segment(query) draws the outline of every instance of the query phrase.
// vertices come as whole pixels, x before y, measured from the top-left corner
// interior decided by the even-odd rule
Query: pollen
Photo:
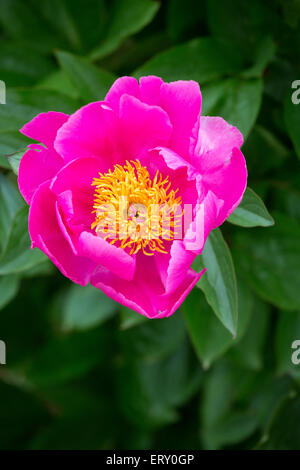
[[[132,254],[136,254],[141,250],[146,255],[152,256],[155,252],[167,253],[166,242],[174,240],[176,234],[181,233],[181,224],[183,212],[181,208],[182,199],[178,195],[178,189],[171,189],[171,182],[168,176],[164,177],[158,170],[152,179],[146,167],[141,165],[139,160],[134,161],[126,161],[123,166],[117,164],[106,173],[99,173],[99,177],[95,178],[91,185],[95,187],[93,211],[95,219],[91,226],[92,229],[110,243],[120,247]]]

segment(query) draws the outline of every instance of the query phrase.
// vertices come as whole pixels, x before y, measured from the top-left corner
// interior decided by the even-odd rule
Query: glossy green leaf
[[[123,414],[129,422],[133,424],[139,429],[154,429],[177,421],[179,417],[177,408],[185,403],[198,389],[201,382],[202,375],[200,367],[195,364],[187,343],[184,341],[177,344],[177,349],[164,358],[157,360],[142,359],[137,356],[135,360],[127,361],[121,365],[118,375],[117,389],[118,395],[118,404]]]
[[[276,50],[275,44],[271,36],[268,36],[262,40],[259,44],[254,54],[254,65],[242,73],[242,76],[246,78],[258,78],[262,76],[266,68],[269,63],[273,58],[275,54]]]
[[[17,293],[19,285],[19,280],[17,276],[12,275],[10,276],[1,276],[0,279],[0,309],[1,309],[13,299]]]
[[[271,33],[277,26],[277,19],[275,9],[270,6],[266,3],[259,0],[253,0],[250,2],[242,2],[238,0],[226,0],[226,3],[222,0],[206,0],[207,14],[207,20],[208,28],[214,36],[233,41],[233,43],[247,54],[247,59],[255,57],[258,45],[262,43],[267,32]]]
[[[253,128],[242,148],[246,159],[248,172],[249,176],[255,175],[255,178],[264,177],[272,171],[276,170],[283,166],[287,162],[290,152],[286,145],[273,133],[263,126],[256,124]],[[261,157],[263,155],[263,160]]]
[[[183,307],[186,322],[189,334],[196,352],[204,368],[207,369],[217,359],[222,355],[231,347],[235,345],[243,336],[249,322],[253,303],[251,293],[247,287],[243,284],[239,282],[239,309],[237,331],[237,335],[234,339],[229,331],[221,324],[206,301],[203,294],[200,290],[194,289],[189,295],[185,301]]]
[[[87,51],[96,46],[103,37],[106,30],[107,16],[107,9],[105,0],[89,0],[88,3],[84,0],[44,0],[41,2],[38,0],[32,0],[35,5],[35,10],[40,12],[41,16],[47,19],[49,25],[55,32],[62,46],[56,46],[59,48],[66,48],[78,51]]]
[[[154,17],[159,7],[159,3],[152,0],[126,0],[113,0],[111,8],[111,18],[107,34],[105,39],[100,46],[93,50],[90,57],[94,60],[100,59],[114,51],[126,37],[136,33],[148,24]]]
[[[0,258],[0,275],[17,274],[34,266],[45,261],[46,257],[41,251],[37,249],[31,250],[30,246],[31,244],[28,229],[28,208],[23,206],[15,214],[8,227],[8,231],[5,246],[4,244]]]
[[[232,54],[231,46],[215,40],[211,38],[197,38],[187,43],[174,47],[159,54],[146,63],[133,74],[137,77],[145,75],[158,75],[167,81],[182,80],[195,80],[202,84],[220,77],[238,72],[242,66],[242,61],[238,53]]]
[[[133,327],[148,320],[147,317],[144,316],[126,307],[122,306],[121,305],[120,318],[121,316],[120,323],[120,329],[125,330],[129,328]]]
[[[2,41],[0,47],[0,77],[9,87],[18,86],[27,86],[36,83],[38,80],[52,72],[54,68],[52,61],[38,52],[33,48],[24,46],[21,42],[6,42]]]
[[[263,202],[259,196],[251,189],[247,188],[245,192],[242,200],[238,207],[235,210],[227,219],[228,222],[245,227],[252,227],[259,226],[266,227],[274,225],[274,220],[268,212]]]
[[[0,254],[4,249],[8,242],[11,232],[13,223],[16,216],[19,210],[23,207],[23,203],[22,198],[19,193],[17,189],[13,184],[8,178],[1,174],[0,175]]]
[[[261,443],[260,449],[271,450],[298,450],[300,447],[300,423],[299,419],[300,413],[300,398],[292,394],[284,400],[275,412]]]
[[[9,168],[9,163],[6,157],[9,155],[14,154],[23,150],[24,154],[27,144],[32,143],[32,140],[25,137],[18,131],[7,131],[1,132],[0,130],[0,156],[3,156],[7,162]]]
[[[230,351],[231,355],[236,361],[239,364],[250,369],[259,370],[263,368],[265,363],[264,353],[264,349],[266,337],[270,323],[270,310],[268,305],[255,298],[251,316],[246,333],[239,343]]]
[[[132,357],[137,357],[152,360],[163,357],[172,352],[185,336],[185,327],[182,315],[178,312],[169,318],[155,319],[147,321],[135,326],[135,328],[131,328],[120,331],[119,336],[124,353]]]
[[[56,71],[37,83],[36,86],[38,89],[42,89],[55,91],[69,96],[74,99],[78,99],[79,95],[78,91],[74,86],[70,80],[67,74],[61,69]]]
[[[86,102],[103,100],[110,87],[117,77],[112,74],[93,65],[87,59],[65,52],[60,51],[55,53],[62,68],[78,91],[81,98]]]
[[[231,124],[237,127],[242,133],[245,140],[256,120],[261,104],[263,86],[262,79],[254,79],[248,80],[237,78],[230,78],[210,83],[202,87],[203,103],[203,107],[202,112],[204,115],[221,116]]]
[[[201,20],[203,21],[203,16],[202,11],[199,7],[198,0],[187,0],[183,3],[182,0],[169,0],[167,10],[167,25],[166,27],[168,35],[172,40],[174,42],[179,42],[179,40],[183,39],[188,35],[192,37],[198,32],[197,29]],[[193,13],[191,16],[191,10]]]
[[[83,332],[76,332],[52,339],[36,353],[30,364],[26,368],[25,374],[28,381],[40,387],[47,387],[65,383],[82,376],[87,373],[100,364],[108,360],[109,355],[111,351],[111,334],[106,325]]]
[[[99,290],[91,286],[82,287],[82,286],[75,285],[70,288],[65,297],[61,320],[62,328],[64,331],[88,329],[105,322],[115,314],[117,309],[117,304],[103,293]]]
[[[238,368],[234,368],[229,361],[223,360],[217,364],[209,373],[204,384],[203,397],[203,404],[201,408],[201,426],[200,430],[205,449],[213,449],[215,450],[227,445],[239,443],[249,437],[257,428],[259,424],[258,417],[252,409],[241,406],[241,397],[244,387],[250,383],[254,378],[253,374]]]
[[[24,150],[20,152],[13,153],[7,156],[7,162],[8,162],[10,167],[15,175],[18,175],[19,171],[20,162],[25,152],[25,150]]]
[[[243,275],[250,284],[255,290],[259,296],[268,301],[281,308],[293,310],[300,308],[300,299],[299,295],[300,283],[300,226],[298,222],[285,215],[278,213],[274,214],[275,226],[267,229],[253,229],[249,235],[245,231],[239,232],[234,245],[234,257],[235,263],[239,265]]]
[[[237,329],[238,307],[237,287],[234,267],[230,252],[220,230],[215,228],[210,234],[206,242],[201,256],[197,257],[193,266],[199,271],[205,267],[207,270],[200,279],[197,285],[203,291],[208,302],[219,319],[232,335],[235,336]]]
[[[68,113],[74,112],[79,106],[78,102],[63,94],[51,90],[29,89],[10,89],[12,90],[7,90],[6,105],[0,107],[0,128],[2,132],[13,131],[18,131],[27,122],[41,112],[47,112],[52,110]]]

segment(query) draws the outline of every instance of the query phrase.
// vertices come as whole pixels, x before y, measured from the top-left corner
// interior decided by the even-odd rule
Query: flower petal
[[[167,254],[156,253],[155,258],[156,264],[162,281],[164,285],[167,292],[171,293],[175,291],[181,284],[184,280],[187,274],[196,255],[196,254],[186,249],[182,240],[174,240],[172,244],[170,252],[166,255]]]
[[[161,102],[160,97],[160,93],[161,87],[164,82],[160,77],[152,76],[148,76],[144,77],[141,77],[139,81],[140,94],[140,98],[145,104],[160,106]]]
[[[60,229],[56,215],[56,198],[50,189],[50,182],[45,182],[38,188],[33,197],[29,215],[29,231],[32,242],[32,248],[37,247],[47,255],[63,274],[74,282],[81,285],[86,285],[89,281],[92,274],[96,267],[95,262],[80,256],[75,256]]]
[[[135,97],[140,99],[140,94],[139,85],[136,79],[128,76],[124,76],[117,79],[111,87],[105,98],[105,101],[118,115],[119,111],[120,99],[123,94],[127,94]]]
[[[83,107],[70,116],[69,120],[59,129],[54,145],[56,150],[64,159],[65,164],[75,159],[85,157],[96,157],[104,162],[109,166],[112,162],[117,152],[116,148],[117,134],[117,116],[108,105],[103,102],[94,102]]]
[[[70,162],[59,171],[51,183],[51,191],[58,196],[67,191],[71,191],[72,195],[72,205],[74,214],[72,222],[74,224],[81,224],[86,230],[90,228],[94,218],[93,211],[94,193],[94,189],[92,185],[93,180],[101,170],[101,162],[96,158],[82,158]]]
[[[177,310],[187,295],[200,278],[204,271],[197,273],[190,269],[178,288],[172,292],[166,292],[160,282],[158,275],[155,269],[153,257],[150,257],[153,259],[147,258],[147,269],[138,262],[135,276],[131,282],[122,280],[104,268],[98,269],[91,280],[91,284],[106,293],[109,297],[149,318],[158,318],[170,316]],[[146,275],[151,271],[151,276]]]
[[[97,262],[97,264],[103,266],[119,277],[128,281],[132,281],[135,270],[135,256],[131,256],[121,248],[115,246],[100,237],[89,232],[82,232],[79,237],[78,244],[78,251],[81,255],[91,259]]]
[[[180,81],[165,83],[160,87],[161,101],[161,107],[167,112],[173,127],[173,131],[170,144],[170,148],[171,148],[184,157],[189,160],[189,156],[191,141],[193,134],[193,130],[199,118],[201,110],[201,95],[200,88],[197,82],[193,81]]]
[[[205,243],[210,231],[218,226],[218,217],[224,201],[219,199],[210,189],[207,194],[200,204],[197,204],[195,217],[186,231],[184,239],[184,248],[198,255],[202,252]]]
[[[69,115],[63,113],[51,111],[49,112],[40,114],[35,117],[29,122],[23,126],[20,132],[28,137],[38,141],[46,145],[49,149],[53,147],[54,140],[55,140],[58,129],[69,119]]]
[[[125,158],[129,159],[138,158],[144,152],[156,146],[167,146],[171,135],[172,129],[168,116],[162,109],[156,106],[150,106],[129,95],[126,94],[121,97],[120,104],[120,122],[121,134],[120,138]]]
[[[243,136],[237,128],[229,124],[223,119],[220,117],[214,117],[206,116],[200,118],[200,125],[197,142],[192,160],[192,162],[201,173],[209,172],[223,165],[226,161],[230,159],[234,147],[240,148],[243,143]]]
[[[53,150],[46,149],[40,145],[33,144],[26,152],[21,159],[19,168],[18,181],[20,191],[26,202],[30,205],[33,194],[42,183],[54,177],[61,167],[63,163],[63,161],[59,155]]]
[[[204,175],[203,179],[206,186],[216,195],[219,200],[223,200],[224,203],[218,214],[215,227],[221,225],[240,203],[247,185],[247,171],[245,159],[240,149],[234,148],[232,152],[232,157],[226,164],[217,171]]]

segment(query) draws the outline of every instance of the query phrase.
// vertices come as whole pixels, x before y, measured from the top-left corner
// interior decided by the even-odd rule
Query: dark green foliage
[[[293,104],[291,97],[300,100],[293,82],[300,79],[300,9],[297,0],[164,0],[0,0],[0,77],[7,85],[6,104],[0,104],[0,339],[6,342],[6,365],[0,365],[0,449],[224,449],[300,449],[300,365],[292,364],[292,343],[300,338],[300,103]],[[249,185],[242,202],[223,227],[212,232],[201,257],[196,258],[195,269],[209,269],[172,318],[151,321],[115,303],[95,288],[74,286],[56,270],[41,252],[31,251],[27,225],[28,209],[19,194],[16,184],[19,162],[29,141],[18,132],[19,128],[39,112],[53,110],[71,113],[85,103],[103,98],[116,76],[158,74],[166,80],[195,79],[202,88],[204,114],[222,116],[241,130],[245,138],[243,149],[248,165]]]

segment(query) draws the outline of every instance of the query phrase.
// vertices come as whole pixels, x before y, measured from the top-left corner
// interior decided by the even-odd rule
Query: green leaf
[[[70,80],[67,74],[62,70],[58,70],[56,71],[37,83],[36,86],[39,89],[50,90],[58,92],[69,96],[74,99],[78,99],[79,95],[78,91],[74,86]]]
[[[299,132],[300,124],[300,113],[299,92],[297,98],[298,104],[292,102],[292,95],[296,93],[296,89],[294,92],[291,88],[291,91],[287,94],[284,105],[284,117],[287,131],[291,139],[294,146],[295,152],[300,159],[300,136]]]
[[[193,38],[195,32],[197,35],[197,28],[202,18],[203,21],[203,13],[201,8],[199,8],[198,0],[187,0],[183,3],[182,0],[170,0],[168,3],[167,12],[167,16],[166,20],[167,24],[167,31],[168,35],[172,40],[174,42],[178,42],[186,37],[186,34]],[[193,13],[191,16],[191,10]]]
[[[121,344],[125,353],[133,358],[137,357],[152,360],[164,357],[175,349],[185,336],[186,335],[184,322],[181,313],[177,312],[169,318],[155,319],[139,324],[134,328],[130,328],[119,332],[119,336]]]
[[[63,94],[49,90],[32,89],[15,89],[7,90],[6,105],[0,107],[0,127],[2,132],[13,131],[18,131],[27,122],[41,112],[47,112],[52,110],[57,111],[64,112],[68,114],[73,113],[79,106],[78,102]]]
[[[53,48],[62,46],[61,39],[44,19],[43,15],[39,14],[38,8],[32,8],[31,2],[21,2],[18,0],[1,0],[1,8],[0,23],[7,36],[16,40],[20,41],[23,45],[28,44],[32,47],[42,52],[50,52]],[[56,12],[52,10],[52,14],[57,18]]]
[[[297,355],[297,350],[300,351],[300,343],[293,346],[294,341],[300,341],[300,312],[295,312],[279,311],[279,320],[277,324],[275,343],[277,362],[277,367],[280,374],[287,373],[295,378],[300,379],[300,369],[299,364],[294,364],[292,360],[294,354],[296,360],[300,360],[300,354]]]
[[[247,56],[248,60],[254,58],[258,46],[264,39],[266,31],[270,33],[278,27],[276,13],[274,8],[270,8],[267,3],[262,2],[259,0],[253,0],[250,2],[242,2],[238,0],[226,0],[226,2],[219,0],[206,0],[207,14],[207,20],[208,28],[214,36],[233,41]]]
[[[299,396],[294,396],[294,394],[290,394],[281,404],[275,412],[266,432],[263,437],[260,449],[271,450],[295,450],[300,448],[300,423],[299,419],[300,411],[300,400]]]
[[[18,212],[24,205],[23,201],[17,189],[8,178],[1,174],[0,175],[0,255],[4,249],[8,242],[11,233],[12,227],[13,222]]]
[[[197,285],[203,291],[208,302],[219,319],[232,335],[236,336],[237,327],[238,309],[237,287],[234,267],[230,252],[219,229],[216,229],[212,231],[207,239],[201,256],[197,257],[193,267],[199,271],[205,267],[207,270],[200,279]]]
[[[259,196],[251,189],[247,188],[244,194],[242,201],[232,214],[226,219],[233,224],[238,225],[245,227],[251,227],[260,226],[265,227],[269,226],[274,225],[274,221],[268,212],[263,202]]]
[[[165,81],[182,80],[195,80],[199,82],[201,86],[205,83],[220,77],[238,72],[242,67],[242,61],[239,55],[232,52],[232,46],[215,40],[211,38],[198,38],[163,52],[151,59],[133,74],[137,77],[153,74],[162,77]]]
[[[283,309],[294,310],[300,308],[300,299],[299,295],[300,285],[300,226],[298,222],[285,215],[278,213],[274,214],[275,226],[267,230],[261,229],[253,229],[250,236],[246,231],[240,232],[236,235],[233,253],[235,262],[239,267],[243,276],[262,299],[266,300]]]
[[[18,175],[19,171],[20,162],[25,152],[25,150],[24,150],[20,152],[16,152],[9,155],[7,155],[7,160],[12,170],[15,175]]]
[[[24,136],[18,131],[8,131],[0,132],[0,155],[5,157],[11,154],[14,154],[23,150],[23,154],[27,145],[32,142],[32,140]]]
[[[266,336],[268,332],[268,328],[270,323],[270,309],[268,304],[261,302],[259,299],[255,298],[254,308],[252,309],[252,313],[246,333],[239,343],[230,351],[231,357],[233,357],[237,363],[244,367],[254,370],[259,370],[263,368],[264,362],[264,348]]]
[[[2,252],[0,258],[0,275],[14,274],[19,273],[32,267],[46,260],[44,253],[43,253],[37,249],[31,250],[30,247],[30,240],[28,232],[28,208],[23,206],[22,206],[20,210],[16,212],[14,218],[10,220],[10,225],[8,225],[8,232],[6,242],[3,246]]]
[[[8,42],[1,41],[0,48],[0,77],[9,87],[22,86],[22,87],[34,84],[40,79],[53,71],[53,65],[50,60],[32,48],[18,42]]]
[[[117,77],[111,73],[100,69],[92,64],[87,59],[65,52],[60,51],[56,53],[56,55],[63,70],[66,73],[70,80],[78,91],[81,98],[87,103],[93,101],[103,100],[109,89]]]
[[[87,329],[103,323],[112,317],[116,312],[117,308],[117,304],[103,293],[99,290],[91,286],[82,287],[77,285],[71,286],[64,299],[64,302],[61,321],[63,330],[66,331]]]
[[[205,369],[209,368],[214,361],[222,355],[242,338],[249,322],[253,303],[251,293],[245,284],[239,283],[239,310],[237,330],[237,335],[235,339],[224,327],[216,317],[206,301],[202,292],[194,288],[186,299],[183,305],[183,309],[185,313],[185,318],[190,336],[197,355]]]
[[[41,2],[38,0],[31,0],[34,4],[34,10],[37,11],[44,17],[55,32],[55,36],[59,37],[60,45],[56,48],[70,48],[76,51],[88,51],[93,47],[97,46],[105,33],[107,21],[107,9],[105,0],[89,0],[88,5],[86,0],[44,0]]]
[[[275,44],[271,36],[268,36],[262,40],[258,45],[257,51],[254,56],[254,65],[248,69],[244,71],[241,75],[245,78],[258,78],[262,76],[266,68],[269,63],[273,58],[275,56],[276,50]]]
[[[17,276],[12,275],[10,276],[1,276],[0,279],[0,309],[2,309],[6,305],[14,298],[17,293],[19,286],[19,280]]]
[[[227,121],[238,128],[242,133],[245,139],[248,135],[257,118],[261,104],[263,85],[262,79],[254,79],[248,80],[237,78],[230,78],[228,79],[211,83],[202,87],[203,105],[202,115],[222,116]]]
[[[243,147],[243,152],[246,157],[248,171],[249,175],[255,175],[255,179],[261,176],[265,177],[266,173],[279,168],[285,163],[287,163],[287,158],[289,155],[289,149],[271,132],[263,126],[256,124],[252,130]],[[263,160],[261,157],[263,155]]]
[[[235,444],[249,437],[258,427],[258,418],[254,411],[250,408],[245,408],[241,403],[241,396],[245,387],[249,387],[249,383],[254,379],[254,374],[239,368],[233,367],[229,361],[224,360],[218,362],[209,373],[204,384],[203,396],[203,400],[201,408],[201,435],[205,449],[218,449],[225,445]]]
[[[86,374],[98,365],[107,361],[111,353],[111,344],[112,340],[110,331],[105,324],[101,327],[82,332],[76,332],[63,336],[53,338],[41,349],[36,353],[33,359],[26,369],[25,374],[28,381],[40,387],[47,387],[61,384],[80,377]]]
[[[139,429],[151,429],[160,427],[177,421],[179,417],[177,408],[185,403],[198,389],[201,382],[202,375],[200,365],[195,364],[193,357],[186,341],[181,341],[173,352],[167,356],[158,360],[141,359],[137,355],[136,360],[126,360],[122,363],[117,376],[117,390],[119,407],[127,420],[133,424]]]
[[[148,318],[126,307],[122,306],[121,305],[120,318],[121,316],[120,323],[120,329],[123,330],[133,327],[148,320]]]
[[[105,39],[99,47],[92,51],[91,56],[92,60],[98,60],[111,53],[116,49],[125,38],[140,31],[144,27],[151,22],[159,7],[159,3],[151,0],[113,0],[112,5],[110,23],[107,34]]]

